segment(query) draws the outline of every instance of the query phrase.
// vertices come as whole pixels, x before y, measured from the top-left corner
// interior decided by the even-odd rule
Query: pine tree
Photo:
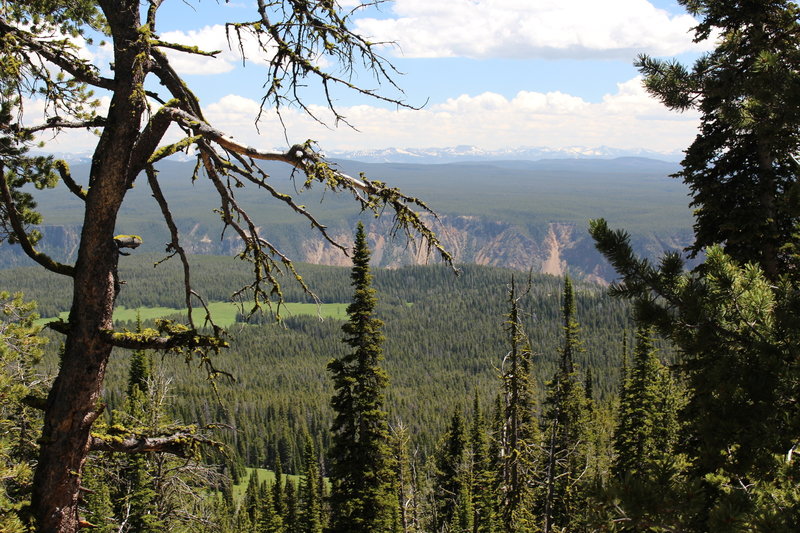
[[[513,276],[508,294],[509,308],[505,328],[508,338],[510,349],[503,362],[502,368],[503,388],[503,417],[501,431],[502,480],[500,488],[500,512],[503,525],[506,531],[527,531],[533,528],[533,518],[530,514],[531,506],[531,498],[530,483],[534,475],[535,457],[533,451],[537,445],[540,437],[534,414],[535,401],[530,368],[532,353],[529,341],[523,329],[520,304],[521,297],[517,293]]]
[[[269,497],[271,501],[273,509],[277,518],[282,522],[286,514],[286,506],[284,490],[284,477],[283,473],[282,462],[279,455],[277,455],[275,460],[274,469],[275,478],[273,483],[272,483]]]
[[[467,444],[463,419],[457,408],[452,417],[448,430],[438,448],[435,459],[434,499],[436,509],[433,527],[435,531],[470,531],[471,513],[471,500],[469,492],[469,480],[466,459]]]
[[[702,40],[719,31],[721,38],[713,52],[700,58],[691,70],[676,62],[640,57],[637,65],[645,77],[645,88],[669,107],[681,111],[692,108],[701,113],[701,131],[687,151],[678,176],[690,187],[695,218],[695,241],[690,251],[695,255],[712,245],[723,245],[725,252],[741,263],[756,262],[773,282],[783,273],[797,272],[798,233],[797,182],[798,163],[795,158],[800,150],[800,98],[796,95],[800,77],[797,67],[800,62],[800,7],[793,1],[747,2],[724,0],[680,0],[690,13],[701,18],[695,30],[695,39]]]
[[[588,466],[588,459],[585,455],[588,422],[586,394],[575,370],[574,357],[581,349],[574,294],[571,280],[567,275],[564,282],[562,315],[564,340],[562,345],[559,369],[548,386],[542,428],[544,436],[543,492],[539,506],[542,516],[542,530],[546,533],[562,528],[572,529],[581,520],[582,477]]]
[[[486,430],[484,418],[480,407],[477,390],[476,390],[473,403],[473,419],[470,436],[470,444],[472,459],[472,483],[471,487],[473,516],[473,533],[494,533],[497,529],[497,492],[494,480],[495,476],[492,470],[488,436]]]
[[[796,156],[800,147],[800,100],[796,88],[800,83],[800,10],[794,1],[744,2],[725,0],[680,0],[699,19],[695,39],[719,35],[713,51],[699,59],[690,70],[676,62],[640,58],[639,65],[649,91],[675,110],[695,109],[701,113],[701,131],[687,151],[678,176],[690,187],[696,220],[692,254],[705,253],[705,261],[688,274],[678,254],[668,254],[656,266],[635,256],[625,231],[611,231],[604,220],[593,221],[589,228],[597,246],[619,273],[621,281],[612,288],[615,294],[636,300],[637,319],[677,345],[682,355],[681,365],[689,392],[683,450],[690,455],[692,479],[702,485],[706,499],[699,513],[683,526],[693,531],[728,527],[729,523],[748,524],[770,512],[757,495],[765,487],[786,487],[786,480],[779,478],[788,451],[796,445],[800,425],[795,406],[800,393],[797,362],[798,286],[798,193]],[[784,514],[798,513],[799,504],[786,505]]]
[[[323,528],[322,519],[322,499],[318,485],[319,469],[318,459],[315,453],[311,437],[307,435],[304,453],[304,471],[299,490],[299,525],[298,530],[302,533],[322,533]]]
[[[287,478],[284,487],[284,503],[285,507],[284,518],[284,531],[288,533],[296,533],[298,526],[298,509],[297,490],[294,482],[289,478]]]
[[[84,499],[85,507],[85,521],[94,526],[91,530],[100,533],[114,533],[120,531],[120,525],[116,519],[116,514],[112,500],[112,491],[110,486],[109,479],[97,464],[87,465],[85,479],[86,487],[92,491],[87,493]]]
[[[34,373],[34,367],[42,355],[42,345],[47,341],[38,335],[42,327],[35,325],[35,304],[24,302],[21,294],[12,295],[0,290],[0,401],[0,473],[0,530],[15,533],[21,533],[29,530],[29,519],[24,512],[29,506],[32,477],[31,466],[35,460],[37,434],[33,430],[41,425],[37,412],[22,402],[27,395],[42,395],[41,387],[33,385],[38,381]]]
[[[134,531],[145,533],[164,531],[165,525],[159,517],[152,460],[145,454],[136,454],[123,460],[121,476],[128,486],[127,503],[130,510],[126,520]],[[148,392],[149,382],[152,376],[152,356],[144,350],[137,350],[132,355],[129,371],[128,388],[123,417],[128,421],[143,425],[147,429],[153,429],[159,425],[159,413],[148,404]],[[141,332],[142,328],[141,321],[137,315],[137,331]]]
[[[681,392],[668,370],[658,359],[649,328],[639,326],[637,333],[632,365],[620,398],[619,422],[614,435],[614,446],[617,454],[612,469],[615,478],[611,485],[625,519],[624,531],[640,531],[648,528],[659,527],[665,530],[679,529],[690,502],[686,498],[684,470],[686,466],[685,458],[677,451],[681,428],[677,417],[684,403]]]
[[[389,466],[389,443],[388,416],[384,408],[384,392],[388,384],[388,378],[381,366],[383,336],[381,332],[382,322],[373,316],[376,304],[375,290],[371,287],[370,254],[363,225],[359,222],[354,246],[351,278],[354,289],[353,301],[347,308],[349,320],[342,328],[346,336],[344,342],[352,348],[352,352],[329,363],[328,368],[333,376],[335,392],[331,404],[335,412],[330,467],[330,476],[332,484],[331,503],[331,532],[385,532],[391,530],[396,510]]]
[[[248,521],[253,524],[258,523],[261,515],[260,508],[262,504],[261,490],[259,485],[257,471],[253,470],[250,474],[240,510],[248,516]]]

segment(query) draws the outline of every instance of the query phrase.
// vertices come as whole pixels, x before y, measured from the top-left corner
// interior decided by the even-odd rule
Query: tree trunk
[[[100,396],[107,363],[112,347],[101,335],[101,330],[113,328],[112,315],[119,286],[117,278],[118,250],[113,239],[118,211],[135,172],[131,160],[145,107],[142,88],[144,76],[143,64],[136,59],[146,42],[137,31],[139,25],[138,2],[126,0],[117,2],[101,1],[114,38],[116,88],[109,109],[108,120],[93,157],[78,257],[75,267],[73,297],[65,348],[58,375],[49,394],[45,412],[39,460],[34,477],[32,506],[39,532],[67,533],[78,530],[81,471],[89,451],[91,426],[102,411]]]

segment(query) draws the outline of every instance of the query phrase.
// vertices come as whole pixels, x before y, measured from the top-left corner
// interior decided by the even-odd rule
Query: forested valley
[[[11,533],[138,532],[182,531],[344,533],[796,532],[800,527],[800,116],[800,6],[794,1],[677,0],[695,22],[690,37],[713,45],[690,66],[641,53],[635,60],[644,89],[672,112],[694,112],[700,127],[673,176],[679,182],[629,218],[617,218],[608,196],[561,220],[562,204],[545,211],[548,230],[588,223],[588,239],[605,262],[553,277],[525,261],[562,266],[558,253],[515,255],[514,270],[457,263],[477,241],[450,239],[434,207],[416,193],[328,160],[311,139],[277,150],[249,146],[209,118],[175,57],[215,57],[219,52],[161,39],[162,0],[0,2],[0,250],[16,246],[23,252],[0,263],[29,266],[0,270],[0,529]],[[316,84],[335,124],[347,119],[338,112],[339,88],[411,112],[381,46],[356,32],[351,15],[376,3],[299,0],[257,0],[248,19],[225,25],[228,46],[246,60],[245,45],[264,58],[265,76],[253,120],[273,110],[319,111],[305,90]],[[301,224],[280,235],[295,244],[303,231],[349,260],[338,267],[293,263],[254,214],[261,207],[276,224],[290,214]],[[650,241],[661,248],[644,253],[628,221],[686,229],[679,210],[665,201],[686,193],[694,222],[687,243]],[[175,216],[178,197],[184,205],[206,208],[231,257],[197,256],[187,247],[207,241]],[[74,173],[65,159],[32,151],[75,129],[94,134],[91,164]],[[319,197],[355,206],[344,233],[325,225],[300,193],[315,188]],[[528,202],[513,190],[527,179],[508,174],[500,205],[483,198],[475,216],[499,212],[522,221]],[[71,246],[47,250],[43,223],[69,209]],[[438,264],[381,269],[389,236],[416,259],[437,258]],[[179,152],[196,161],[181,183],[162,172]],[[605,186],[625,190],[636,178],[605,181],[582,177],[596,201]],[[441,189],[453,207],[463,202],[469,180]],[[148,238],[121,229],[132,211],[152,232]],[[544,205],[561,203],[547,176],[536,184]],[[36,202],[57,186],[73,203]],[[523,227],[514,246],[533,243],[534,230]],[[105,55],[84,54],[75,43],[95,44]],[[464,175],[478,184],[486,175],[465,166]],[[137,200],[143,194],[156,201],[152,212]],[[289,178],[271,175],[272,164],[285,167]]]
[[[237,323],[229,328],[229,348],[212,357],[214,366],[224,372],[211,383],[203,366],[174,354],[119,355],[109,367],[102,401],[106,406],[100,432],[154,416],[173,428],[191,421],[222,448],[201,450],[183,482],[194,488],[176,496],[163,493],[176,488],[156,478],[168,470],[162,459],[142,462],[152,485],[141,488],[141,470],[100,453],[89,460],[98,465],[89,480],[109,498],[100,511],[94,497],[87,498],[87,512],[94,516],[106,511],[115,517],[93,524],[115,531],[128,520],[140,520],[152,514],[152,528],[200,528],[206,519],[221,522],[231,530],[305,531],[306,518],[298,514],[308,503],[298,491],[309,469],[309,448],[317,476],[327,476],[333,414],[330,404],[333,387],[325,365],[347,353],[340,320],[311,315],[283,315],[279,324],[269,311],[248,317],[245,301]],[[421,266],[373,271],[378,303],[374,314],[385,323],[384,366],[391,382],[386,390],[387,418],[395,457],[396,511],[407,531],[450,530],[476,523],[502,530],[500,510],[503,465],[487,455],[508,445],[501,436],[509,395],[507,380],[517,378],[510,370],[512,350],[524,352],[527,424],[546,427],[545,410],[548,386],[559,372],[565,344],[563,278],[461,264],[459,276],[446,266]],[[634,327],[630,307],[593,283],[574,283],[575,316],[574,379],[583,392],[579,402],[583,410],[581,452],[575,451],[585,494],[609,474],[614,459],[613,437],[626,359],[633,365]],[[159,256],[144,254],[124,258],[119,277],[143,290],[121,293],[120,304],[126,307],[181,307],[179,264],[168,262],[153,268]],[[0,286],[22,289],[27,297],[42,301],[41,314],[53,317],[67,307],[70,296],[57,277],[32,267],[0,271]],[[245,267],[228,257],[196,256],[191,259],[196,283],[212,301],[230,295],[249,276]],[[298,265],[321,304],[352,299],[348,268]],[[546,442],[530,442],[518,486],[530,486],[544,475]],[[59,335],[44,332],[49,341],[40,365],[31,369],[36,376],[53,375],[57,366]],[[269,488],[252,485],[235,493],[226,483],[246,484],[255,468],[302,476],[271,478]],[[133,373],[147,367],[147,395],[139,398],[140,419],[131,414]],[[297,284],[285,279],[284,296],[288,302],[313,300]],[[178,512],[196,497],[208,505],[185,516]],[[319,525],[327,523],[324,500],[319,496]],[[508,336],[512,304],[518,333]],[[134,329],[153,325],[128,321],[117,326]],[[658,351],[661,362],[673,359],[670,349]],[[230,494],[224,506],[215,491]],[[512,283],[517,292],[513,302],[508,301]],[[565,449],[562,462],[573,455]],[[641,348],[654,357],[654,348]]]

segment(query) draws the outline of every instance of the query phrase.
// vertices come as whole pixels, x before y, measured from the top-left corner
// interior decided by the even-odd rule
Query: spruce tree
[[[529,341],[523,329],[520,300],[513,277],[508,293],[509,311],[505,325],[510,349],[503,362],[502,368],[503,388],[503,415],[501,431],[502,481],[500,487],[500,514],[505,531],[528,531],[534,528],[534,520],[530,513],[532,505],[530,488],[536,462],[534,451],[539,442],[539,433],[534,413],[535,402],[530,367],[532,355]]]
[[[637,331],[632,365],[620,398],[619,422],[614,434],[615,461],[612,467],[614,478],[611,484],[612,492],[625,519],[624,531],[639,531],[655,527],[665,530],[679,529],[685,512],[690,504],[686,496],[684,472],[686,460],[678,451],[680,428],[678,417],[683,401],[680,389],[668,370],[659,360],[648,328],[640,326]]]
[[[322,515],[322,501],[318,479],[320,471],[317,457],[311,437],[307,435],[304,452],[304,471],[299,490],[299,522],[298,532],[303,533],[322,533],[323,528]]]
[[[165,524],[159,517],[157,495],[155,488],[154,469],[151,458],[144,454],[136,454],[123,460],[121,477],[128,486],[127,503],[130,509],[127,519],[134,531],[147,533],[163,531]],[[132,355],[129,371],[128,392],[123,415],[126,421],[139,424],[150,430],[158,426],[159,420],[149,420],[153,417],[157,418],[161,413],[148,404],[148,387],[152,372],[152,363],[151,356],[146,350],[137,350]],[[137,318],[137,331],[142,331],[141,321]]]
[[[800,81],[800,9],[794,1],[747,2],[728,0],[678,0],[701,21],[695,29],[695,39],[702,40],[719,31],[720,39],[712,52],[698,59],[691,70],[676,62],[641,56],[637,62],[649,92],[674,110],[696,109],[701,115],[700,133],[686,151],[679,177],[690,187],[695,218],[695,241],[690,250],[696,255],[710,245],[723,245],[725,252],[741,263],[753,262],[759,265],[770,279],[777,280],[781,274],[797,272],[798,233],[797,182],[798,163],[795,157],[800,151],[800,99],[796,96]]]
[[[88,524],[92,524],[92,530],[101,533],[114,533],[120,531],[120,525],[117,521],[112,496],[110,478],[100,465],[92,464],[87,466],[84,481],[91,492],[87,492],[84,499],[85,511],[85,519]]]
[[[276,525],[275,528],[282,529],[282,524],[286,514],[286,505],[284,489],[284,480],[282,464],[279,454],[275,460],[274,471],[275,477],[274,481],[270,487],[268,499],[270,499],[275,516],[275,521],[281,523],[280,527]]]
[[[353,301],[347,308],[349,319],[342,328],[345,334],[344,342],[352,349],[350,353],[329,363],[328,368],[333,376],[335,393],[331,402],[335,413],[330,460],[331,496],[331,532],[382,532],[391,531],[396,509],[391,480],[388,421],[388,416],[384,408],[384,392],[388,384],[387,373],[381,368],[383,336],[381,332],[382,321],[373,316],[377,300],[371,284],[370,254],[363,225],[359,222],[356,235],[351,276],[354,293]]]
[[[746,2],[727,0],[679,0],[700,21],[694,31],[696,40],[718,34],[714,50],[688,68],[676,62],[639,58],[647,89],[671,108],[681,111],[692,108],[701,113],[701,131],[686,152],[679,177],[690,187],[696,219],[692,254],[705,253],[705,260],[691,272],[684,272],[684,261],[676,254],[666,255],[657,266],[635,256],[625,231],[612,231],[604,220],[593,221],[589,227],[597,246],[619,273],[621,281],[611,288],[616,295],[634,299],[638,319],[678,345],[689,393],[683,450],[689,454],[692,478],[702,485],[706,500],[699,513],[683,527],[693,531],[722,528],[731,523],[752,525],[774,508],[757,494],[787,486],[784,478],[787,453],[796,445],[800,427],[796,406],[800,393],[798,359],[798,239],[798,154],[800,146],[800,68],[800,8],[792,1]],[[784,516],[800,512],[800,504],[784,505]],[[773,494],[773,502],[782,499],[787,493]]]
[[[296,533],[298,530],[298,510],[297,489],[295,484],[288,476],[284,485],[284,518],[283,523],[285,532],[290,533]]]
[[[476,390],[473,403],[473,420],[470,435],[470,443],[472,458],[472,483],[471,488],[473,516],[473,533],[494,533],[497,529],[497,493],[492,469],[489,442],[484,418],[480,406],[477,390]]]
[[[576,316],[575,298],[571,281],[568,275],[564,281],[562,314],[564,335],[558,371],[548,385],[542,426],[544,442],[542,477],[543,492],[538,507],[542,515],[542,530],[547,533],[563,528],[574,530],[581,519],[583,489],[581,484],[583,473],[588,469],[588,459],[585,455],[587,439],[587,400],[583,386],[575,370],[574,358],[582,348],[579,333],[580,329]]]
[[[259,485],[257,471],[251,470],[240,511],[247,515],[249,523],[258,523],[261,516],[261,507],[263,499],[261,495],[261,488]]]
[[[30,466],[34,463],[38,435],[32,429],[41,425],[37,411],[23,404],[23,399],[28,395],[41,395],[40,386],[36,386],[37,379],[34,370],[42,355],[42,347],[46,340],[38,335],[42,327],[36,325],[35,304],[23,302],[22,294],[11,295],[0,290],[0,401],[0,473],[0,531],[19,532],[28,531],[30,519],[24,511],[29,507],[32,473]]]
[[[457,408],[452,417],[449,427],[438,448],[435,458],[434,501],[436,509],[433,527],[435,531],[467,531],[471,530],[471,511],[469,474],[466,462],[467,443],[463,418]]]

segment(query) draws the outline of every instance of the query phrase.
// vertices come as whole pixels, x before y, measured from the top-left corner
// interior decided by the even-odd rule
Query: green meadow
[[[281,305],[279,310],[273,305],[273,311],[279,311],[282,318],[301,315],[319,316],[323,318],[328,318],[345,320],[347,317],[346,310],[348,303],[324,303],[323,304],[288,302]],[[185,315],[187,310],[167,307],[150,307],[128,308],[123,306],[116,309],[114,313],[114,320],[118,322],[134,321],[139,317],[143,320],[151,320],[180,314]],[[238,314],[241,310],[241,305],[231,302],[211,302],[208,306],[214,321],[218,326],[229,327],[236,323]],[[201,319],[204,315],[202,307],[195,308],[193,313],[196,320]],[[37,320],[40,325],[53,320],[51,317]],[[68,312],[59,313],[59,318],[64,320],[68,319]],[[269,313],[269,309],[265,308],[264,312]],[[250,311],[245,305],[245,312]]]

